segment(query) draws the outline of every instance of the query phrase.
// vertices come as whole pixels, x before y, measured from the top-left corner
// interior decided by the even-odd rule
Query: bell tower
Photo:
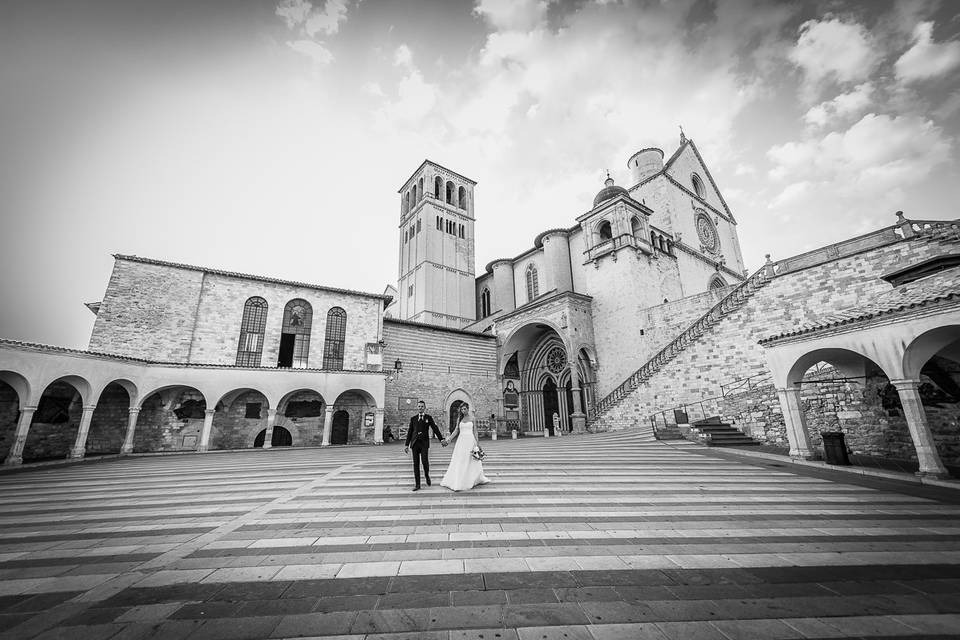
[[[426,159],[399,190],[400,202],[398,292],[398,318],[459,329],[473,322],[476,316],[475,285],[474,181]]]

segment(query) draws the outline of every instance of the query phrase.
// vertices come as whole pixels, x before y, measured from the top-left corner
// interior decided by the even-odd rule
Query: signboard
[[[504,407],[511,408],[515,408],[519,406],[519,393],[515,386],[515,382],[512,380],[507,380],[506,387],[503,392],[503,397]]]
[[[365,348],[366,365],[368,370],[382,370],[382,348],[380,344],[375,342],[373,343],[366,343]]]
[[[375,415],[373,412],[369,412],[364,415],[364,426],[369,427],[374,426],[375,420]]]

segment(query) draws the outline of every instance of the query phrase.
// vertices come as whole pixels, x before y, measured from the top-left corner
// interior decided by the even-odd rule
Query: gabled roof
[[[943,271],[893,288],[871,298],[864,303],[826,316],[818,320],[791,331],[785,332],[759,340],[761,345],[787,338],[810,334],[841,326],[862,323],[878,317],[908,312],[915,309],[953,302],[960,303],[960,267]]]
[[[390,296],[379,294],[375,294],[354,290],[330,287],[326,286],[242,273],[172,262],[165,261],[133,255],[113,254],[114,259],[202,272],[218,275],[262,282],[307,288],[333,293],[344,294],[379,299],[389,304]]]
[[[425,159],[403,184],[399,190],[398,188],[398,193],[401,193],[406,190],[407,186],[417,173],[421,171],[425,165],[430,164],[444,170],[465,181],[471,184],[471,186],[475,186],[477,183],[473,180],[428,159]]]
[[[684,149],[688,146],[692,149],[697,159],[705,172],[706,176],[721,202],[727,215],[735,222],[734,217],[723,197],[707,165],[704,161],[697,147],[692,139],[687,138],[665,164],[662,173],[668,176],[667,172],[679,157]],[[677,184],[689,192],[681,182]],[[691,195],[695,195],[691,191]]]

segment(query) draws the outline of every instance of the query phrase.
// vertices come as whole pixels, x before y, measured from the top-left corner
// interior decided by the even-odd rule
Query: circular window
[[[701,210],[697,210],[696,221],[696,229],[700,240],[704,248],[711,253],[715,253],[718,248],[718,239],[716,230],[714,225],[707,214]]]
[[[565,348],[559,346],[555,346],[549,350],[546,357],[546,364],[549,371],[555,374],[558,374],[565,368],[567,361]]]

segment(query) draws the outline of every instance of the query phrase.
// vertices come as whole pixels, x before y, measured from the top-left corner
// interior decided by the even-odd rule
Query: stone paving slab
[[[492,484],[457,495],[435,486],[411,496],[408,464],[389,446],[113,459],[98,465],[39,469],[0,477],[0,639],[283,638],[591,640],[626,638],[960,638],[960,494],[863,478],[855,480],[818,469],[808,475],[687,447],[644,441],[624,432],[562,439],[491,442],[485,467]],[[432,452],[434,467],[444,468],[450,451]]]

